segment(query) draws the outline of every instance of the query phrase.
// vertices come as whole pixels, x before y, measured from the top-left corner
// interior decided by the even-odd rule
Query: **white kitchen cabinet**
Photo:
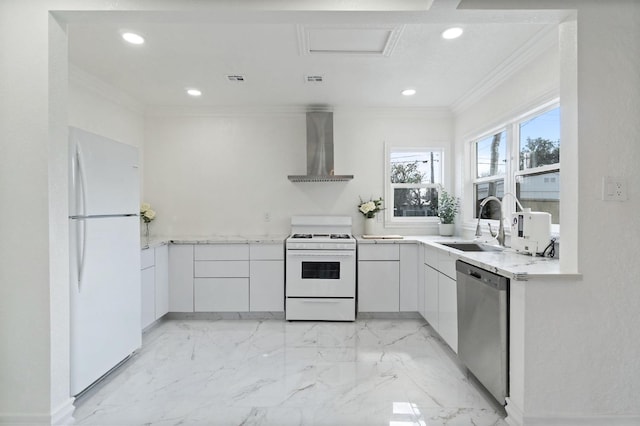
[[[168,245],[162,245],[154,248],[155,256],[155,275],[154,279],[155,283],[155,315],[157,319],[163,316],[169,312],[169,249]]]
[[[141,270],[141,330],[147,327],[155,321],[155,267],[152,265],[146,268]],[[153,248],[144,250],[144,251],[153,253]]]
[[[358,265],[358,312],[399,312],[399,262],[395,261],[360,261]]]
[[[249,278],[194,278],[194,308],[195,312],[247,312],[249,309]]]
[[[194,260],[198,261],[203,260],[225,261],[226,260],[248,260],[249,256],[249,246],[245,243],[222,243],[220,244],[200,244],[195,246],[194,255]]]
[[[400,312],[400,267],[399,263],[400,257],[399,244],[360,244],[358,248],[358,289],[357,293],[358,312]]]
[[[399,288],[399,312],[414,312],[419,311],[418,296],[418,273],[419,269],[418,256],[418,244],[399,244],[400,267],[399,276],[400,281]]]
[[[204,260],[202,261],[195,261],[194,266],[194,278],[205,277],[217,277],[221,278],[236,277],[249,277],[249,260]]]
[[[285,293],[284,286],[285,274],[284,253],[284,244],[281,242],[267,242],[263,243],[249,243],[249,249],[250,267],[249,310],[253,312],[284,312],[284,307]]]
[[[418,296],[417,294],[418,302],[418,311],[422,317],[426,319],[425,312],[425,280],[424,276],[425,272],[424,265],[422,261],[424,257],[424,244],[417,244],[418,250],[418,262],[419,264],[417,268],[418,272],[417,280],[418,284]]]
[[[438,310],[439,326],[438,331],[440,335],[457,354],[457,298],[456,281],[444,274],[440,273],[438,277]]]
[[[266,242],[264,243],[249,243],[249,258],[252,260],[263,260],[284,261],[284,242]]]
[[[430,266],[428,265],[424,265],[424,316],[425,320],[437,331],[439,330],[439,324],[438,317],[439,313],[438,302],[438,280],[439,272]]]
[[[425,318],[451,348],[457,353],[457,296],[455,266],[457,256],[448,251],[425,245],[424,250],[424,302]]]
[[[141,251],[141,328],[144,329],[168,312],[168,248],[165,244],[154,248],[147,248]]]
[[[249,245],[244,243],[220,244],[210,244],[196,245],[194,252],[194,267],[193,271],[194,283],[194,312],[249,312]]]
[[[399,261],[400,257],[399,244],[388,243],[390,244],[358,244],[358,260],[363,261]]]
[[[194,246],[190,244],[171,244],[169,248],[169,312],[194,312]]]
[[[284,312],[284,260],[251,260],[250,265],[250,285],[249,310],[255,312]]]

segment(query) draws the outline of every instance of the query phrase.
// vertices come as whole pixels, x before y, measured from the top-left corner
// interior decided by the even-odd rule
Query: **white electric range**
[[[286,241],[286,301],[285,316],[287,320],[355,321],[356,270],[356,240],[351,234],[352,218],[348,216],[293,216],[291,222],[291,235]]]

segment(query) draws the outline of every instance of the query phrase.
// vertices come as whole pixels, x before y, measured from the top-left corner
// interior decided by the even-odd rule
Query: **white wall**
[[[456,192],[462,196],[464,210],[462,213],[470,231],[474,224],[469,224],[473,217],[474,199],[470,186],[473,177],[470,167],[472,154],[469,141],[508,122],[538,106],[559,96],[560,69],[559,64],[558,43],[554,42],[541,56],[532,57],[530,62],[496,87],[485,97],[463,111],[456,114],[455,121],[456,180]]]
[[[566,2],[580,8],[578,16],[578,67],[579,149],[576,161],[579,171],[579,267],[585,278],[576,284],[554,283],[526,289],[531,301],[526,316],[532,326],[527,338],[533,349],[525,355],[533,361],[527,375],[531,379],[527,411],[538,417],[527,424],[638,424],[640,369],[640,333],[638,308],[640,265],[635,258],[639,250],[637,213],[640,209],[640,174],[636,171],[640,160],[640,92],[640,56],[640,6],[639,2],[617,0],[598,6],[591,2]],[[68,401],[68,335],[68,300],[66,218],[66,172],[65,139],[59,135],[66,124],[66,88],[56,71],[49,75],[49,66],[56,68],[66,53],[60,28],[50,24],[47,10],[55,8],[113,7],[105,2],[36,0],[0,2],[0,201],[1,250],[0,254],[0,423],[44,423],[61,413]],[[625,176],[629,185],[629,201],[620,204],[600,201],[599,196],[602,174]],[[145,2],[123,1],[120,8],[133,7]],[[353,206],[352,196],[343,196],[343,204]],[[29,23],[29,37],[23,38],[25,22]],[[381,190],[362,186],[355,191]],[[564,2],[546,2],[558,8]],[[347,166],[338,160],[337,170]],[[570,420],[581,415],[589,420]],[[545,421],[556,415],[556,422]],[[370,132],[365,128],[352,131]]]
[[[567,25],[562,42],[572,41],[577,54],[572,54],[570,47],[562,46],[563,58],[547,70],[533,66],[495,90],[485,99],[456,118],[456,152],[464,152],[464,135],[481,131],[499,122],[512,111],[520,112],[522,106],[538,99],[560,83],[562,94],[573,98],[561,98],[562,124],[570,127],[577,123],[577,132],[562,133],[577,136],[563,139],[562,179],[572,184],[562,186],[561,200],[578,203],[567,207],[575,213],[570,217],[563,216],[562,224],[577,223],[577,231],[568,233],[578,241],[567,241],[561,230],[562,248],[571,247],[583,278],[579,280],[530,281],[514,287],[518,317],[525,351],[517,357],[525,364],[517,366],[524,375],[515,390],[522,416],[513,420],[525,425],[640,425],[640,357],[640,311],[638,307],[640,266],[635,258],[640,249],[637,213],[640,207],[640,174],[637,170],[640,159],[640,58],[634,52],[640,52],[640,2],[616,1],[615,7],[609,4],[599,6],[593,2],[581,3],[578,11],[577,38],[570,35],[572,24]],[[601,199],[602,177],[607,175],[622,177],[629,183],[629,199],[625,202],[606,202]],[[577,82],[572,70],[571,61],[577,61]],[[579,117],[575,121],[576,104]]]
[[[304,110],[212,113],[205,111],[180,112],[175,110],[147,117],[145,141],[145,200],[151,203],[158,215],[152,226],[152,233],[172,237],[245,234],[285,234],[289,232],[291,214],[322,214],[351,215],[354,220],[354,231],[360,234],[364,221],[357,209],[360,197],[366,198],[383,196],[384,142],[401,146],[441,146],[449,152],[452,139],[452,122],[450,114],[441,110],[376,111],[376,110],[334,111],[334,153],[336,174],[352,174],[356,177],[351,181],[342,183],[292,183],[287,178],[288,174],[306,174],[306,123]],[[272,217],[270,222],[263,221],[267,212]]]
[[[120,142],[138,147],[142,150],[144,143],[144,106],[120,90],[109,85],[76,67],[72,65],[69,71],[68,118],[69,125],[83,129],[112,139]]]

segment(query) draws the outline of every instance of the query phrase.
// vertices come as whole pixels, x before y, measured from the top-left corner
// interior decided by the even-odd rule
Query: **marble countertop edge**
[[[400,239],[362,239],[359,235],[355,235],[358,244],[410,244],[423,243],[445,251],[458,259],[506,277],[516,281],[549,280],[553,279],[562,280],[581,280],[583,275],[578,272],[562,270],[559,259],[553,259],[519,253],[509,248],[496,252],[465,252],[441,245],[440,242],[467,242],[471,240],[458,237],[445,237],[437,235],[404,236]],[[143,240],[140,249],[153,248],[168,244],[222,244],[283,243],[289,235],[279,234],[272,235],[212,235],[208,236],[152,237],[147,245]]]

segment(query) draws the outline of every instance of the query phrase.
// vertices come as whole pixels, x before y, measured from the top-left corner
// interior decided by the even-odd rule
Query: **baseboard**
[[[51,426],[49,425],[62,426],[72,425],[76,422],[72,415],[75,409],[73,405],[74,398],[69,398],[56,409],[49,414],[17,413],[0,413],[0,425],[5,426]]]
[[[524,416],[520,408],[516,406],[507,397],[507,406],[505,407],[507,414],[506,422],[511,426],[636,426],[640,425],[640,415],[635,416],[553,416]]]
[[[514,404],[514,403],[511,399],[507,397],[506,402],[505,410],[507,413],[507,418],[504,420],[511,426],[524,426],[523,420],[524,416],[521,408]]]
[[[284,320],[285,316],[284,312],[198,312],[192,313],[174,312],[170,312],[157,321],[164,319],[173,320],[255,320]]]
[[[389,320],[398,319],[422,319],[422,316],[417,312],[357,312],[356,317],[358,319],[385,319]]]

